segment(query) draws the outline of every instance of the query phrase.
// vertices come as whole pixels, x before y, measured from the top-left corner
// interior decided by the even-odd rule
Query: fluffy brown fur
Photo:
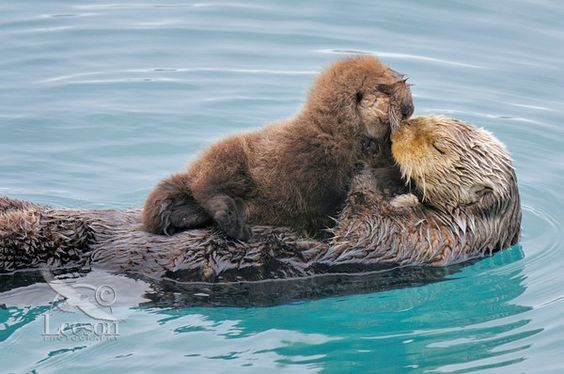
[[[312,233],[332,225],[331,217],[336,215],[344,203],[356,165],[361,158],[363,149],[361,140],[366,137],[380,141],[389,136],[390,124],[410,116],[413,111],[411,93],[403,77],[372,57],[364,56],[338,61],[322,72],[315,82],[302,112],[290,120],[273,124],[254,132],[230,137],[212,146],[184,172],[176,174],[162,181],[148,197],[144,209],[144,225],[147,232],[169,234],[215,222],[229,237],[245,241],[250,238],[248,224],[287,226]]]

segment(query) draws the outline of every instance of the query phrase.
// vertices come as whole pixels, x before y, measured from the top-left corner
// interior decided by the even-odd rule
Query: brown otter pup
[[[403,76],[387,67],[374,57],[362,56],[338,61],[321,73],[310,92],[306,103],[301,113],[289,120],[273,124],[254,132],[230,137],[212,146],[184,172],[176,174],[160,182],[147,198],[143,214],[144,227],[149,232],[169,235],[182,230],[206,225],[213,222],[229,237],[244,241],[249,239],[251,234],[247,224],[287,226],[314,234],[334,223],[332,219],[343,206],[357,164],[363,153],[362,139],[367,137],[385,143],[390,131],[390,124],[409,117],[414,110],[410,90]]]

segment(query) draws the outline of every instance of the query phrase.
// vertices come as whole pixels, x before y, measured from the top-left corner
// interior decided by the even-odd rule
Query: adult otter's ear
[[[492,194],[494,190],[492,185],[481,183],[479,183],[474,185],[469,189],[473,198],[473,202],[475,203]]]

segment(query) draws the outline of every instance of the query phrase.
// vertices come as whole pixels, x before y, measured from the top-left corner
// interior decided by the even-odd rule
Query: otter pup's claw
[[[160,202],[157,218],[155,233],[170,236],[187,229],[201,227],[209,223],[210,219],[206,212],[194,201],[168,198]]]
[[[160,226],[162,231],[165,235],[170,236],[174,234],[174,230],[170,224],[170,209],[172,205],[172,200],[166,199],[161,202],[158,217]]]

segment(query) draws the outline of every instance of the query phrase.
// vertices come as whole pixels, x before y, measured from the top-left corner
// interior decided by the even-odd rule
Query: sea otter
[[[135,274],[153,278],[190,282],[232,282],[304,277],[324,273],[364,272],[388,266],[409,265],[448,265],[479,257],[510,246],[517,242],[520,232],[521,210],[517,183],[510,156],[502,144],[486,131],[452,119],[429,116],[403,121],[392,135],[392,151],[400,170],[394,167],[366,168],[355,177],[346,204],[333,231],[335,236],[329,241],[314,240],[281,227],[253,226],[253,239],[247,243],[228,240],[212,228],[191,230],[172,236],[154,235],[142,231],[140,210],[121,211],[107,210],[88,211],[52,209],[0,197],[0,272],[43,266],[57,267],[74,265],[103,267],[119,273]],[[421,202],[405,197],[400,171],[409,179]]]
[[[341,60],[328,67],[318,77],[310,92],[302,112],[290,120],[276,123],[254,132],[230,137],[212,146],[190,165],[188,170],[174,175],[160,182],[147,198],[143,214],[144,227],[149,232],[159,234],[172,234],[179,231],[215,223],[228,237],[244,241],[250,239],[251,231],[247,224],[285,226],[315,235],[319,230],[333,225],[335,217],[343,205],[357,164],[364,154],[363,139],[368,138],[382,143],[389,134],[390,124],[409,117],[414,110],[410,90],[403,76],[387,67],[374,57],[361,56]]]
[[[516,177],[510,156],[503,144],[490,133],[460,121],[439,116],[421,116],[403,122],[392,133],[392,153],[406,182],[413,186],[415,195],[402,194],[390,199],[385,197],[378,185],[379,181],[386,180],[381,174],[398,172],[393,168],[367,169],[356,177],[345,208],[340,216],[341,220],[335,229],[331,248],[318,262],[327,262],[334,271],[340,267],[358,263],[361,267],[367,263],[390,263],[404,265],[446,265],[489,254],[515,244],[519,239],[521,219],[521,209]]]
[[[486,130],[473,127],[461,121],[439,116],[422,116],[403,122],[400,128],[395,128],[392,137],[392,153],[405,179],[413,182],[418,194],[424,202],[447,213],[462,209],[474,211],[482,211],[500,207],[494,205],[517,193],[512,193],[508,190],[516,185],[511,159],[502,143]],[[507,202],[519,204],[518,200],[513,199]],[[517,219],[512,222],[519,223]]]

